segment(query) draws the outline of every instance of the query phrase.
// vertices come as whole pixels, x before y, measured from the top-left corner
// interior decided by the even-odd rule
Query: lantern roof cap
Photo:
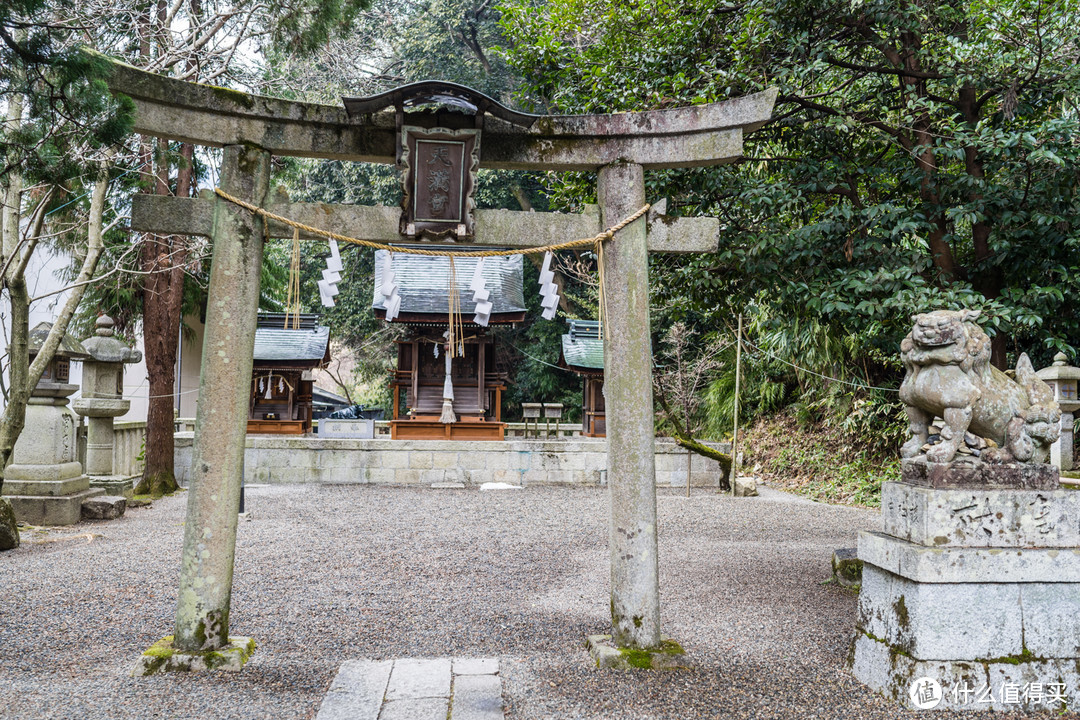
[[[1060,352],[1055,355],[1053,364],[1040,370],[1036,373],[1039,378],[1043,380],[1080,380],[1080,368],[1072,366],[1067,364],[1067,356]]]
[[[89,354],[81,343],[71,335],[65,333],[53,356],[57,358],[66,358],[70,360],[82,360],[89,357]],[[34,357],[40,352],[54,324],[46,321],[40,323],[31,330],[28,337],[28,346],[30,357]]]
[[[114,336],[114,321],[108,315],[101,315],[96,322],[95,335],[81,342],[83,347],[93,361],[115,363],[132,363],[140,361],[142,357],[141,351],[129,347],[123,342]]]

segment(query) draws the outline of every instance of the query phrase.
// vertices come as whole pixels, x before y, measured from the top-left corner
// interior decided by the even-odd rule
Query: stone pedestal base
[[[681,646],[675,641],[669,638],[664,638],[659,648],[647,649],[623,648],[613,645],[611,635],[592,635],[587,638],[586,645],[598,668],[631,669],[652,669],[667,670],[687,667],[685,654]]]
[[[92,488],[101,488],[107,495],[124,497],[129,502],[133,497],[134,484],[139,476],[106,475],[104,476],[89,476],[89,483]]]
[[[852,664],[856,679],[911,708],[926,709],[936,687],[942,697],[934,707],[972,709],[1047,709],[1080,703],[1080,547],[945,547],[914,543],[881,533],[860,534],[858,556],[864,563]],[[993,514],[1002,525],[984,534],[1003,544],[1011,537],[1015,542],[1038,529],[1028,527],[1020,508],[1028,503],[1020,503],[1010,516],[1005,503]],[[919,529],[934,523],[939,511],[914,514],[920,521],[906,533],[918,537]],[[882,503],[887,525],[897,522],[897,506]],[[950,533],[931,531],[926,537],[950,537]]]
[[[245,637],[230,637],[227,645],[220,649],[189,653],[173,649],[173,636],[167,636],[152,646],[141,655],[132,671],[132,676],[147,676],[167,672],[193,672],[209,670],[240,671],[255,651],[256,645],[253,639]]]
[[[902,478],[905,484],[936,488],[1056,490],[1059,486],[1059,469],[1053,465],[1036,463],[1012,463],[992,464],[970,458],[966,461],[955,461],[947,463],[928,462],[924,456],[902,460]]]
[[[920,660],[907,654],[901,649],[860,632],[853,643],[852,672],[862,683],[909,709],[1006,710],[1053,710],[1060,713],[1064,707],[1075,707],[1080,696],[1080,675],[1075,659],[1008,658],[983,662]]]
[[[104,494],[104,489],[89,488],[66,495],[7,495],[8,484],[5,482],[5,498],[9,501],[17,519],[22,522],[32,525],[53,526],[73,525],[81,521],[82,503],[86,500]]]

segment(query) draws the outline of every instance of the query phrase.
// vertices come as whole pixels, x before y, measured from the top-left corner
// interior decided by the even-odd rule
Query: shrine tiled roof
[[[308,329],[284,329],[279,326],[275,328],[267,327],[258,327],[255,335],[254,360],[273,361],[322,361],[326,355],[329,341],[329,328],[325,326],[318,326]]]
[[[375,273],[372,309],[385,310],[381,281],[386,262],[391,262],[401,301],[400,314],[428,314],[445,316],[448,312],[448,303],[450,276],[450,259],[446,257],[414,255],[398,253],[391,255],[388,251],[377,250],[375,254]],[[493,304],[492,315],[507,313],[520,313],[526,310],[523,292],[523,259],[521,255],[484,258],[482,274]],[[473,294],[468,288],[476,267],[475,258],[454,258],[455,287],[458,291],[462,315],[471,315],[475,309]]]
[[[562,335],[561,340],[563,361],[568,367],[602,371],[604,367],[604,356],[603,341],[600,335],[600,327],[598,321],[578,320],[569,320],[569,332]]]

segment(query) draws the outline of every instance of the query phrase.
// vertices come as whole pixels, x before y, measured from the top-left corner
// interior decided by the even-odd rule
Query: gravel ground
[[[339,663],[349,658],[446,657],[500,657],[508,719],[811,718],[1016,717],[1004,714],[904,713],[866,690],[843,669],[854,627],[855,595],[826,581],[832,549],[854,545],[858,529],[877,527],[876,512],[804,502],[772,491],[762,498],[732,499],[700,488],[689,501],[677,491],[660,491],[662,627],[686,647],[695,669],[667,673],[602,671],[593,668],[582,646],[585,635],[607,630],[607,497],[604,489],[542,488],[496,492],[356,486],[255,486],[246,492],[253,519],[240,523],[230,634],[255,637],[259,649],[243,672],[145,678],[127,676],[138,653],[172,630],[185,500],[182,494],[130,512],[120,520],[53,530],[0,557],[0,718],[133,718],[313,718]]]

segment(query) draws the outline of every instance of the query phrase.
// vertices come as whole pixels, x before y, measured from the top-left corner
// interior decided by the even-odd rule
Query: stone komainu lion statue
[[[980,314],[979,310],[937,311],[913,316],[914,328],[901,344],[901,358],[907,372],[899,392],[910,422],[911,438],[901,449],[901,456],[906,459],[918,455],[928,440],[928,427],[936,415],[944,420],[940,443],[932,445],[926,452],[927,461],[941,463],[952,461],[967,431],[994,442],[1001,448],[984,452],[982,459],[994,462],[1048,462],[1049,447],[1060,435],[1060,410],[1049,387],[1037,376],[1026,353],[1019,357],[1014,380],[990,364],[990,340],[983,330],[973,322]]]

